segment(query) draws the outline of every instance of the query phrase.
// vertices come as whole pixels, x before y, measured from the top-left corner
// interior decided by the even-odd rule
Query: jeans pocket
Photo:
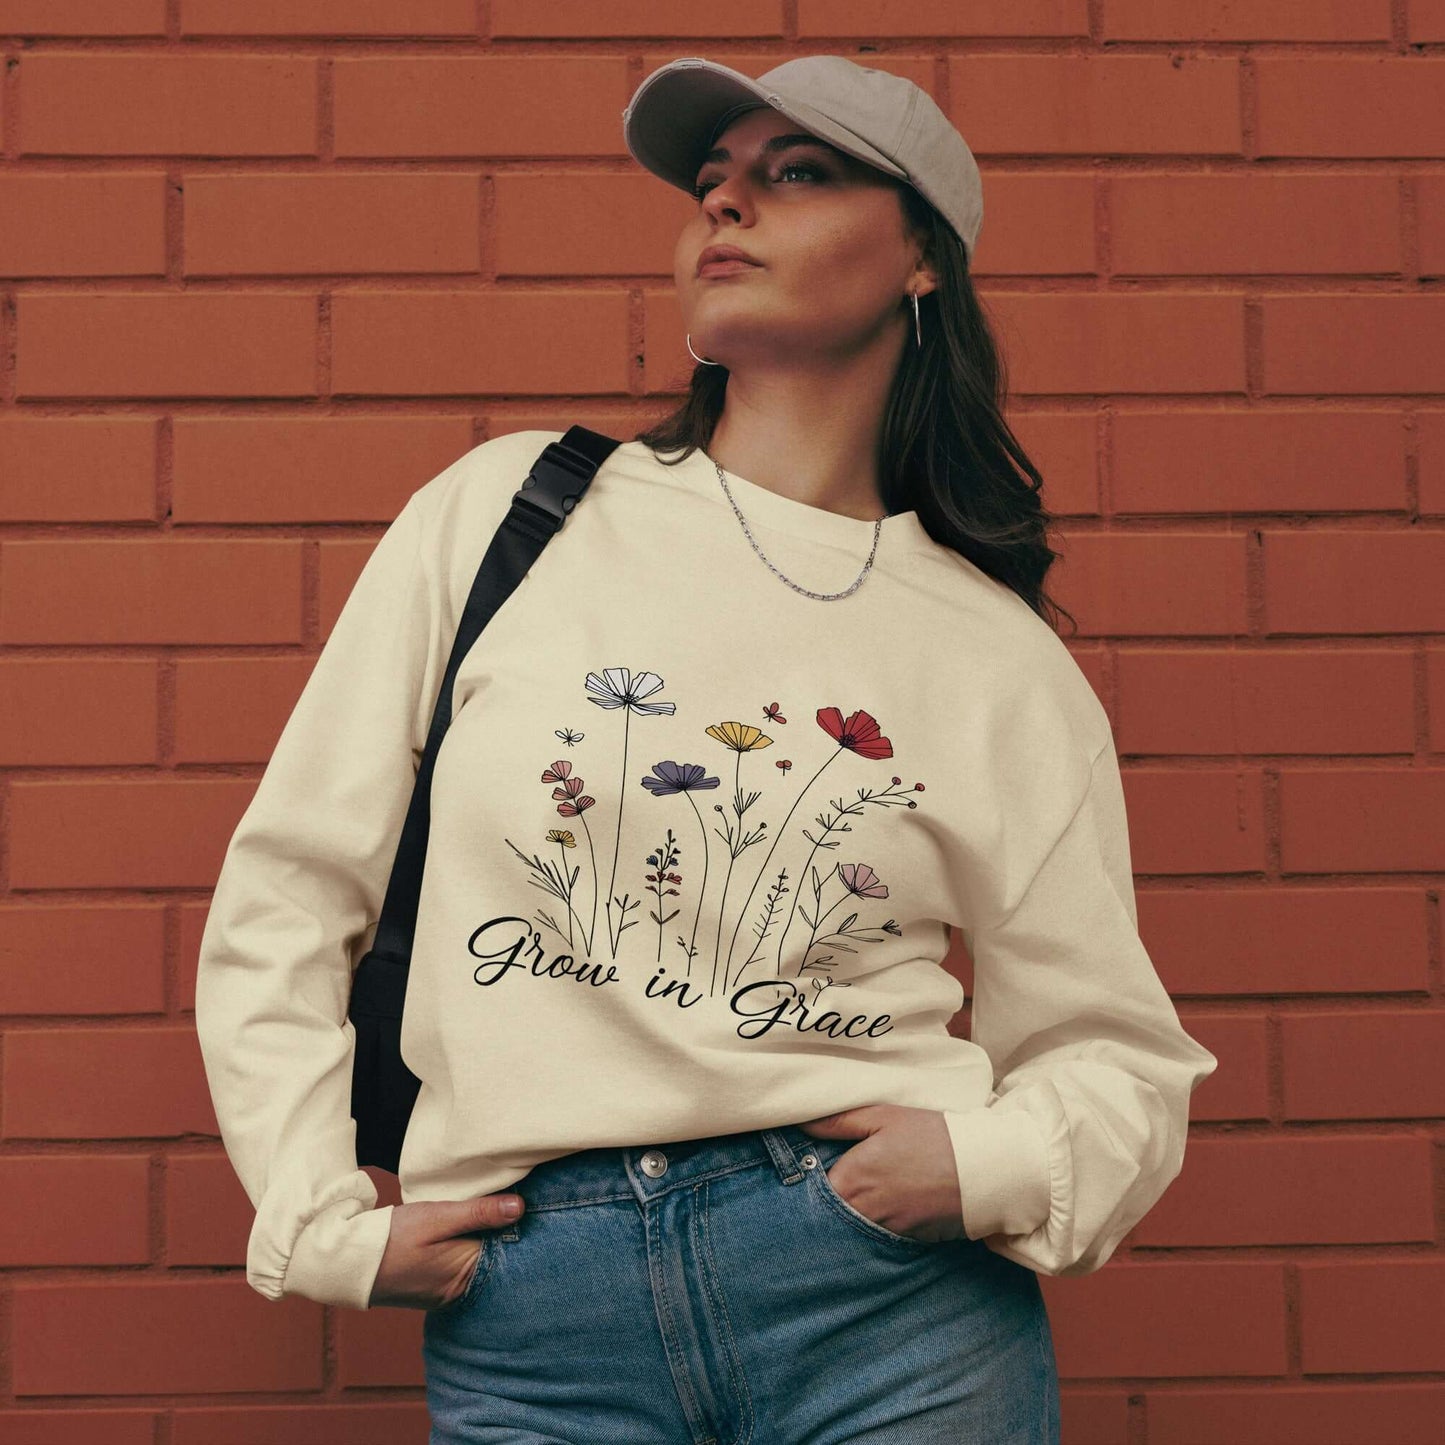
[[[799,1155],[799,1162],[812,1178],[820,1195],[832,1211],[854,1228],[880,1242],[911,1252],[926,1252],[933,1247],[933,1242],[898,1233],[865,1215],[843,1197],[829,1178],[826,1170],[852,1145],[846,1141],[837,1149],[812,1147]]]
[[[470,1304],[478,1294],[490,1269],[496,1245],[492,1231],[485,1231],[480,1238],[480,1247],[472,1272],[464,1289],[456,1298],[431,1309],[426,1312],[433,1318],[448,1317]]]

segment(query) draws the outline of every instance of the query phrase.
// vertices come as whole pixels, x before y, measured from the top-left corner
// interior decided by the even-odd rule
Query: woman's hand
[[[826,1176],[839,1195],[866,1217],[897,1233],[932,1242],[965,1237],[962,1200],[950,1134],[942,1111],[895,1105],[863,1105],[798,1125],[813,1137],[861,1141],[836,1160]]]
[[[470,1236],[478,1230],[506,1227],[520,1215],[522,1200],[514,1193],[496,1193],[459,1201],[418,1201],[393,1207],[388,1242],[369,1297],[369,1307],[385,1305],[428,1310],[450,1303],[465,1291],[477,1262],[480,1243]],[[516,1213],[505,1213],[503,1205],[513,1199],[520,1205]]]

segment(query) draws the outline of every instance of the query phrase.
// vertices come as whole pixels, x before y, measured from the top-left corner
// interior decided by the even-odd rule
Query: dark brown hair
[[[1044,576],[1058,556],[1046,540],[1051,518],[1040,501],[1041,476],[1003,419],[1007,373],[972,284],[966,249],[948,223],[911,185],[896,181],[906,225],[922,239],[939,283],[920,299],[922,345],[909,342],[894,379],[883,422],[881,498],[889,514],[913,507],[931,536],[1019,594],[1056,632],[1060,616],[1076,619],[1043,591]],[[722,412],[728,377],[726,365],[695,365],[685,398],[675,410],[633,438],[657,452],[681,453],[662,464],[678,464],[698,448],[707,449]]]

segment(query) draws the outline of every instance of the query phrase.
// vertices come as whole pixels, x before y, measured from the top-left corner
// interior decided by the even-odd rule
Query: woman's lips
[[[707,262],[697,272],[699,279],[724,276],[760,269],[756,264],[736,259]]]

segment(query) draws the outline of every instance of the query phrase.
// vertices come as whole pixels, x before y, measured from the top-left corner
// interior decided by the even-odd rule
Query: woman
[[[462,664],[432,787],[432,824],[405,1010],[403,1057],[422,1081],[400,1165],[403,1204],[383,1208],[353,1149],[347,983],[374,927],[447,651],[478,559],[547,433],[512,433],[482,444],[415,493],[366,563],[229,848],[202,943],[196,1017],[226,1147],[257,1208],[246,1275],[263,1295],[425,1309],[424,1353],[433,1442],[793,1442],[1058,1441],[1058,1377],[1038,1276],[1097,1270],[1180,1170],[1191,1093],[1217,1061],[1185,1032],[1138,938],[1122,787],[1106,714],[1051,625],[1040,478],[1001,420],[997,359],[968,275],[983,204],[972,154],[929,97],[908,81],[826,55],[791,61],[757,80],[693,58],[654,71],[623,115],[631,153],[699,201],[676,244],[676,286],[696,364],[682,408],[617,451]],[[941,965],[950,925],[962,931],[975,969],[971,1040],[948,1034],[964,990]]]

